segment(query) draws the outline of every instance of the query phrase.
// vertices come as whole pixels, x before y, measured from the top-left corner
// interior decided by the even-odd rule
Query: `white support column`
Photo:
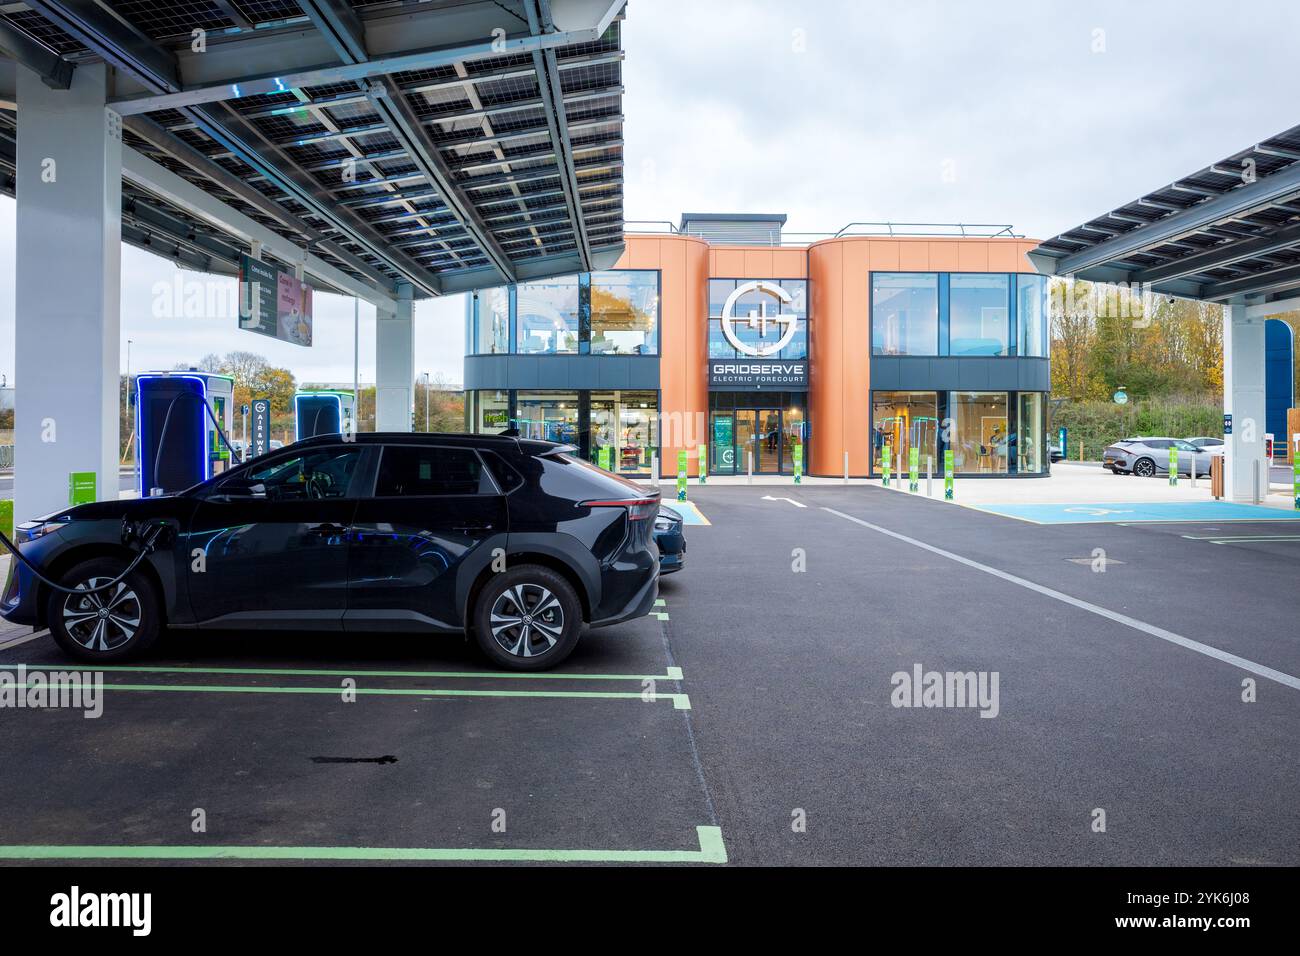
[[[98,499],[118,498],[121,193],[121,119],[106,107],[106,66],[98,64],[77,67],[69,91],[51,90],[34,72],[15,66],[18,113],[16,176],[15,522],[67,507],[70,473],[95,472]]]
[[[401,284],[391,308],[382,305],[378,308],[376,320],[376,430],[384,432],[412,432],[414,388],[413,288],[408,284]]]
[[[1223,309],[1224,388],[1224,413],[1232,415],[1232,435],[1225,435],[1225,498],[1230,501],[1247,502],[1253,500],[1257,473],[1262,496],[1267,493],[1268,470],[1264,458],[1265,389],[1265,320],[1263,316],[1250,317],[1245,300],[1234,300]]]

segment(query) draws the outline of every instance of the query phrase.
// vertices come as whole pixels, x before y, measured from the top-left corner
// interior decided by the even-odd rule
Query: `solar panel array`
[[[1261,184],[1288,182],[1300,169],[1300,127],[1294,127],[1043,242],[1034,252],[1062,261],[1097,248],[1100,255],[1116,237],[1151,235],[1151,242],[1139,242],[1095,265],[1117,280],[1128,272],[1134,281],[1151,281],[1158,289],[1162,283],[1180,282],[1173,292],[1220,300],[1232,294],[1275,294],[1289,284],[1300,286],[1300,239],[1286,241],[1300,223],[1300,188],[1270,189],[1266,198],[1253,202],[1248,191],[1262,192]],[[1234,196],[1241,200],[1223,215],[1207,215],[1193,228],[1170,231],[1160,226],[1189,211]],[[1089,279],[1087,270],[1077,275]]]
[[[259,168],[258,157],[222,138],[182,105],[125,117],[123,142],[244,213],[353,276],[374,275],[409,281],[413,271],[432,280],[427,291],[438,291],[446,277],[482,274],[484,286],[499,283],[502,254],[512,271],[534,260],[564,259],[581,253],[620,248],[623,228],[622,57],[619,19],[614,19],[598,40],[553,48],[554,79],[541,54],[513,52],[347,81],[233,97],[204,111],[224,130],[250,130],[262,156],[274,155],[273,169]],[[181,55],[197,30],[208,31],[210,43],[238,45],[276,35],[292,38],[319,28],[297,3],[272,0],[99,0],[99,5],[159,49]],[[174,257],[192,267],[229,271],[221,256],[241,245],[173,207],[149,235],[148,249],[179,249]],[[9,26],[73,63],[112,56],[76,39],[32,5],[0,13]],[[444,191],[372,95],[377,81],[399,96],[449,174]],[[467,0],[354,2],[349,12],[367,32],[384,18],[420,19],[456,16]],[[515,35],[530,35],[528,0],[492,0]],[[272,210],[196,168],[195,153],[277,205]],[[139,209],[167,204],[129,184],[123,199]],[[14,138],[14,113],[0,111],[0,167],[6,163],[4,138]],[[124,220],[124,238],[140,245],[146,228],[133,213]],[[563,116],[567,137],[557,136],[548,102]],[[13,189],[11,149],[8,174],[0,186]],[[286,189],[285,177],[305,185]],[[571,213],[576,200],[581,224]]]

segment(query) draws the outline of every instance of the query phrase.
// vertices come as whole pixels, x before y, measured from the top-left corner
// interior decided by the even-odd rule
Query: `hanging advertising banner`
[[[239,328],[309,348],[312,344],[313,304],[311,287],[298,280],[295,274],[272,264],[241,254],[239,277]]]

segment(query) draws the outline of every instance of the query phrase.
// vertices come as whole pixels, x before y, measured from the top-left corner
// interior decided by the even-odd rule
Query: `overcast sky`
[[[788,231],[830,232],[852,221],[1006,223],[1032,238],[1046,238],[1300,122],[1291,48],[1300,17],[1297,0],[1258,1],[1233,7],[1201,0],[1123,0],[1081,3],[1074,0],[845,0],[736,0],[632,0],[625,26],[626,218],[677,221],[682,212],[784,212]],[[132,339],[132,368],[167,368],[211,353],[248,348],[292,369],[300,381],[352,380],[352,301],[324,294],[316,298],[314,345],[308,350],[235,329],[233,317],[153,318],[152,289],[178,272],[171,263],[128,247],[123,250],[122,340]],[[416,368],[459,383],[463,350],[463,303],[459,297],[416,304]],[[14,202],[0,198],[0,372],[13,382]],[[361,378],[374,381],[373,308],[362,305]]]

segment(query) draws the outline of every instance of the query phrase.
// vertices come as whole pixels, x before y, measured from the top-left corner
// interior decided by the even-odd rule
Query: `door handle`
[[[457,526],[453,526],[452,530],[459,532],[475,532],[492,530],[493,526],[490,522],[485,524],[469,524]]]
[[[334,535],[346,532],[346,527],[341,525],[330,522],[317,524],[308,526],[307,530],[312,533],[323,535]]]

